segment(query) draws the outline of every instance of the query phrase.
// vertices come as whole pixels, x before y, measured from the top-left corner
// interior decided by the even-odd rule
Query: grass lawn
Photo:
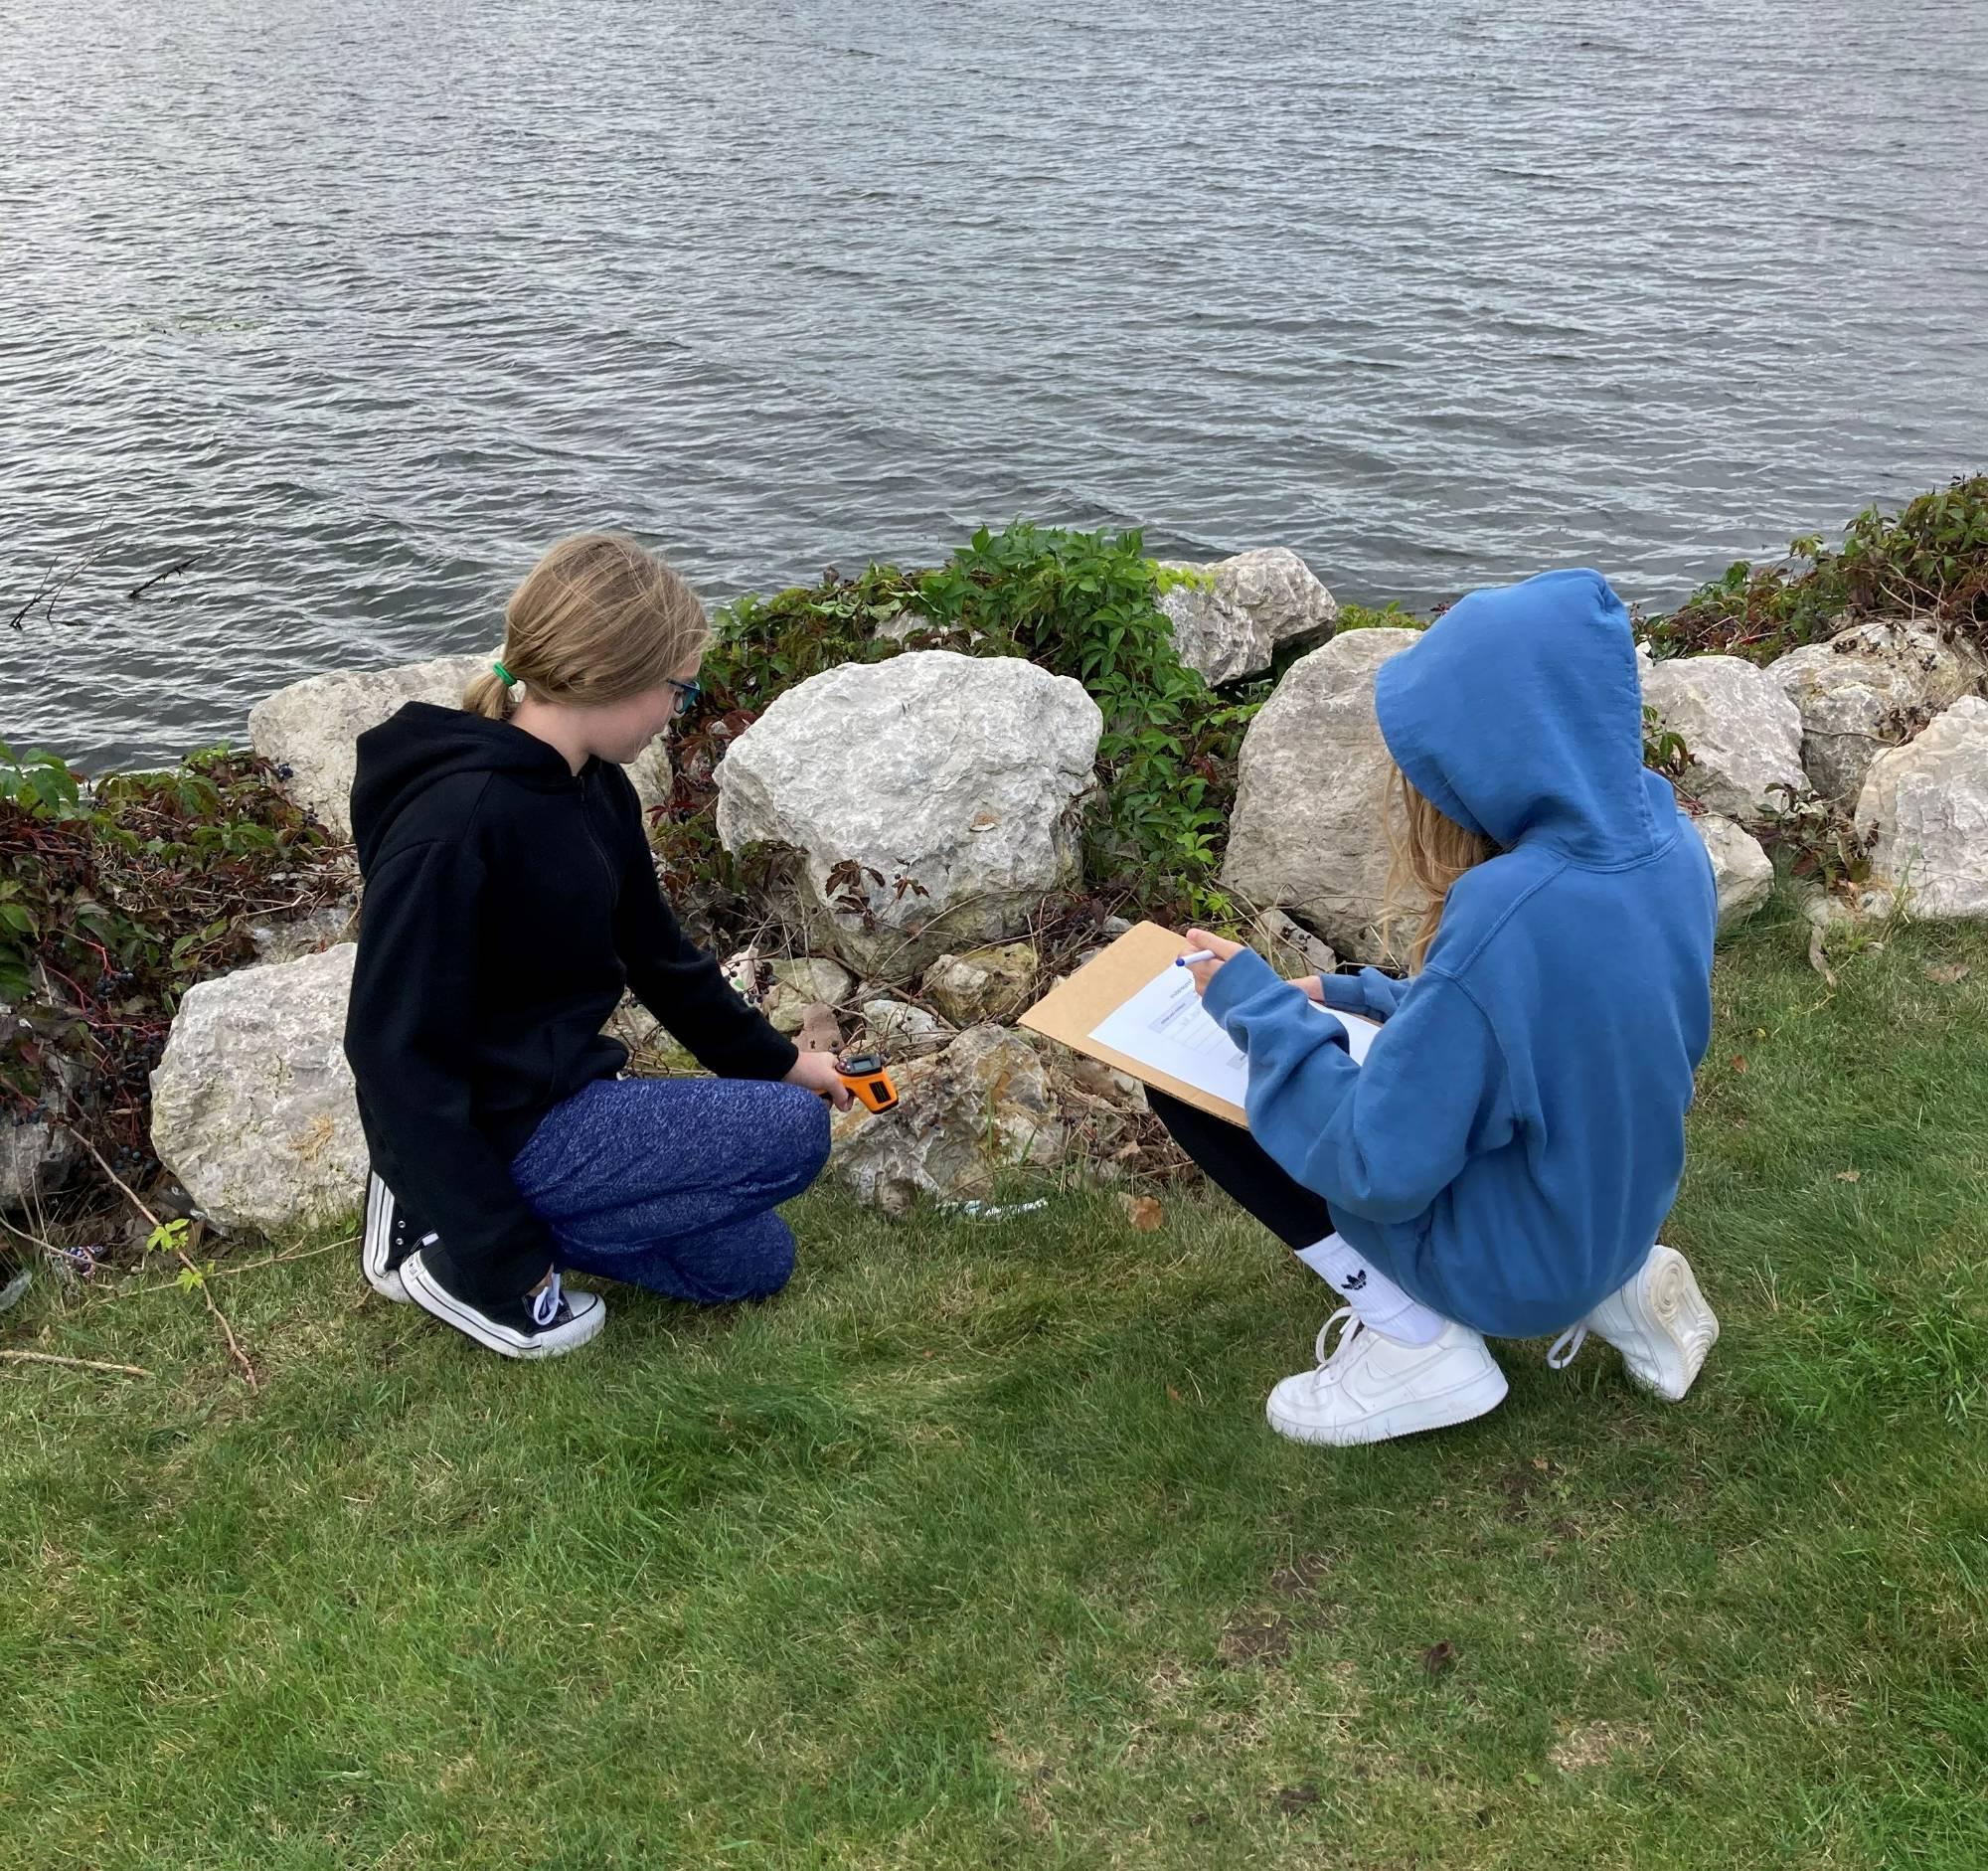
[[[1409,1443],[1334,1454],[1281,1444],[1261,1424],[1263,1393],[1308,1358],[1327,1292],[1226,1204],[1175,1197],[1161,1233],[1133,1233],[1110,1198],[1068,1196],[1018,1222],[889,1224],[831,1194],[795,1205],[802,1270],[774,1304],[716,1316],[617,1292],[606,1338],[568,1362],[510,1366],[366,1291],[350,1249],[214,1282],[267,1380],[253,1399],[232,1374],[199,1298],[165,1291],[7,1314],[5,1344],[150,1366],[151,1380],[0,1363],[0,1864],[30,1866],[1988,1866],[1988,936],[1919,929],[1846,962],[1832,992],[1784,913],[1724,951],[1688,1185],[1667,1237],[1690,1254],[1726,1330],[1692,1399],[1671,1409],[1633,1392],[1602,1345],[1557,1377],[1535,1343],[1502,1345],[1513,1395],[1480,1424]]]

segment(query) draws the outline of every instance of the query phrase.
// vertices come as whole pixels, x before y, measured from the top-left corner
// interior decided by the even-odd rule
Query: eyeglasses
[[[674,678],[665,677],[667,684],[677,691],[674,714],[683,715],[695,708],[703,693],[701,681],[695,678],[687,683]]]

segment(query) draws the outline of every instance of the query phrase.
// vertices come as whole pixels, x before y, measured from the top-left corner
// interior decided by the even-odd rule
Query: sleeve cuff
[[[1363,975],[1332,974],[1321,976],[1321,1004],[1334,1009],[1372,1016],[1372,1000]]]

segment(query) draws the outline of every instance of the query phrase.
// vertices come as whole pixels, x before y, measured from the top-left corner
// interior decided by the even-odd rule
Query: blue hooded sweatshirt
[[[1644,767],[1640,686],[1627,612],[1605,581],[1592,571],[1561,571],[1465,597],[1377,674],[1376,709],[1388,748],[1412,784],[1443,813],[1501,848],[1454,884],[1422,972],[1404,984],[1372,970],[1325,979],[1328,1004],[1385,1021],[1363,1067],[1352,1063],[1338,1022],[1322,1019],[1256,955],[1242,952],[1214,972],[1204,1003],[1249,1060],[1249,1130],[1278,1165],[1326,1200],[1343,1237],[1426,1305],[1487,1335],[1532,1336],[1566,1328],[1631,1276],[1654,1243],[1678,1190],[1695,1069],[1709,1044],[1716,892],[1709,856],[1664,778]]]

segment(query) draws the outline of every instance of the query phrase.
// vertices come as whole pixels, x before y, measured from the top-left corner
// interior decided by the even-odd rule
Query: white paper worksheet
[[[1171,965],[1105,1017],[1088,1037],[1150,1068],[1242,1107],[1246,1102],[1247,1068],[1244,1056],[1205,1011],[1188,970]],[[1380,1025],[1359,1015],[1344,1014],[1307,1002],[1320,1017],[1337,1020],[1347,1029],[1350,1054],[1356,1064],[1363,1062]]]

